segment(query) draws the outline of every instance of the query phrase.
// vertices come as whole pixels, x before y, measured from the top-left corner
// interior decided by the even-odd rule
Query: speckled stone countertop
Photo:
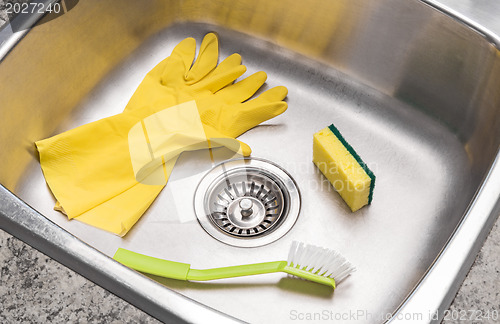
[[[138,309],[22,242],[0,230],[0,323],[89,323],[157,323],[158,321]],[[448,311],[450,315],[465,311],[500,312],[500,220],[497,220]],[[476,0],[442,0],[442,2],[458,10],[480,3]],[[6,2],[26,2],[26,0],[8,1],[0,0],[0,26],[8,19],[4,11]],[[449,318],[442,323],[472,323],[472,321]],[[500,323],[500,320],[496,321],[484,319],[481,323]],[[478,15],[482,14],[480,10],[475,10]]]

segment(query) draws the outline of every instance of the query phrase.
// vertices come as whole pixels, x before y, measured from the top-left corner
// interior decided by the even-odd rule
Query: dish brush
[[[335,251],[312,245],[308,245],[294,241],[291,246],[288,256],[288,261],[277,261],[225,267],[199,270],[191,268],[190,264],[171,261],[156,258],[133,252],[119,247],[113,258],[124,265],[141,272],[173,279],[193,281],[205,281],[270,273],[283,272],[304,279],[329,286],[335,289],[337,284],[356,270],[345,258]]]

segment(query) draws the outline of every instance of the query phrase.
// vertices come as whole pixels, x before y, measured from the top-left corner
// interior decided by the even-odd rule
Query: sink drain
[[[247,158],[227,161],[216,166],[204,176],[197,188],[194,200],[195,213],[202,227],[213,237],[227,244],[243,247],[254,247],[270,243],[280,238],[289,231],[297,219],[300,208],[300,196],[297,186],[289,174],[275,164],[264,160],[252,158]]]
[[[236,236],[253,236],[260,235],[269,230],[275,225],[278,224],[283,216],[283,209],[284,205],[287,201],[280,186],[276,185],[276,179],[271,178],[260,169],[246,168],[240,168],[224,174],[218,181],[218,184],[211,191],[207,199],[207,203],[210,210],[209,216],[216,225],[224,232],[232,234]]]

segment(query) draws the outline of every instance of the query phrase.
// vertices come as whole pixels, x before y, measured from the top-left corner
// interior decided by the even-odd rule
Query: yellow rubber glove
[[[261,96],[246,103],[230,103],[219,101],[217,110],[217,101],[209,100],[210,108],[201,109],[196,106],[195,101],[184,103],[158,112],[145,108],[124,113],[91,123],[36,143],[39,151],[41,164],[46,180],[54,195],[61,203],[70,219],[74,217],[91,225],[105,229],[119,235],[124,235],[140,217],[145,210],[144,203],[151,204],[158,192],[146,190],[149,186],[140,182],[145,180],[149,184],[161,179],[161,187],[165,184],[171,171],[171,160],[183,151],[208,148],[207,137],[213,146],[223,145],[233,150],[240,149],[241,154],[248,155],[250,151],[249,147],[220,132],[211,125],[203,123],[198,110],[209,112],[221,112],[215,120],[224,125],[230,125],[233,121],[223,122],[224,117],[242,121],[242,127],[252,127],[257,124],[264,118],[281,113],[286,109],[286,104],[275,99],[286,96],[286,89],[279,87],[265,92]],[[107,202],[119,196],[121,200],[129,197],[125,204],[112,208]],[[228,90],[238,90],[246,82],[242,81],[226,88]],[[226,97],[230,92],[223,91],[217,98],[235,99],[234,95]],[[158,169],[152,168],[147,162],[153,162],[153,166],[161,167],[161,178],[154,174]],[[134,188],[147,188],[143,190],[134,190],[138,195],[133,197],[129,189]],[[140,174],[143,167],[149,168],[153,171]],[[256,110],[262,110],[266,114],[254,116]],[[159,122],[151,121],[151,117],[156,117],[161,114]],[[204,106],[208,100],[199,100],[200,106]],[[241,111],[242,115],[234,114],[233,109]],[[139,128],[141,137],[133,134]],[[243,131],[238,125],[234,132]],[[132,206],[133,214],[127,207]],[[257,74],[252,78],[248,81],[261,75]]]
[[[126,178],[134,173],[127,172],[115,175],[117,164],[111,163],[109,168],[99,168],[97,172],[92,172],[89,166],[102,164],[115,150],[113,139],[117,138],[115,133],[110,137],[102,133],[102,124],[111,120],[100,121],[101,126],[91,125],[86,128],[71,131],[37,143],[40,153],[42,168],[49,184],[56,198],[62,197],[63,206],[68,206],[67,216],[120,235],[126,234],[154,200],[164,185],[149,186]],[[239,65],[241,60],[237,54],[231,56],[223,62],[214,70],[204,68],[210,60],[205,59],[205,64],[195,64],[190,68],[183,63],[183,68],[171,74],[160,73],[173,64],[173,71],[181,62],[188,62],[185,57],[194,58],[195,44],[189,39],[180,43],[169,58],[161,63],[150,72],[136,92],[125,111],[138,109],[141,102],[146,102],[148,96],[155,96],[155,100],[162,105],[181,101],[193,94],[198,95],[198,107],[201,114],[207,121],[204,127],[207,136],[224,138],[225,134],[219,134],[217,126],[228,133],[239,134],[265,120],[286,110],[286,103],[280,102],[286,95],[286,89],[280,86],[265,93],[260,97],[242,105],[241,113],[234,113],[235,105],[249,98],[265,81],[265,73],[260,72],[217,93],[219,87],[228,84],[245,70]],[[89,144],[89,140],[71,142],[72,137],[81,138],[93,133],[101,146],[103,138],[110,138],[112,143],[105,144],[106,154],[96,155],[99,159],[89,164],[72,161],[67,156],[80,157],[85,150],[74,149],[80,145]],[[218,58],[212,53],[217,49],[210,34],[205,38],[200,50],[200,56],[197,62],[203,62],[202,57]],[[175,162],[175,157],[164,164],[165,182]],[[152,105],[147,113],[135,114],[133,120],[155,112],[160,105]],[[68,179],[74,178],[76,174],[83,174],[74,183],[73,187],[67,184]],[[104,181],[95,182],[97,173],[104,173]],[[245,155],[251,154],[248,146],[243,145]],[[152,86],[158,88],[151,94],[147,93]],[[233,124],[239,120],[244,122],[240,125]],[[79,173],[76,165],[83,166]],[[106,175],[114,175],[106,180]],[[199,76],[207,73],[204,78]],[[94,127],[101,131],[97,133]],[[74,205],[74,200],[80,201]],[[73,148],[70,154],[69,147]],[[189,89],[190,84],[195,85]]]
[[[49,185],[66,210],[68,216],[123,236],[140,217],[159,193],[163,185],[147,186],[130,179],[131,172],[115,173],[118,165],[113,163],[110,169],[102,168],[102,161],[109,159],[109,153],[116,151],[113,141],[120,138],[116,133],[110,137],[102,133],[102,122],[116,131],[114,122],[131,119],[126,128],[135,121],[155,112],[156,108],[148,107],[149,111],[145,113],[123,116],[118,119],[100,121],[100,126],[87,126],[72,133],[68,132],[44,141],[36,142],[40,152],[42,166]],[[157,91],[151,92],[156,101],[166,105],[173,102],[180,102],[191,96],[198,95],[196,99],[202,118],[207,120],[204,126],[207,136],[223,138],[229,134],[239,134],[263,121],[283,112],[286,108],[286,103],[280,102],[286,95],[286,89],[282,87],[272,89],[258,98],[243,104],[241,102],[252,96],[265,80],[265,73],[258,73],[236,84],[229,86],[218,92],[218,88],[226,84],[230,84],[233,78],[242,72],[233,72],[238,69],[239,59],[237,55],[233,55],[220,64],[218,68],[208,73],[205,77],[200,79],[203,64],[195,63],[190,70],[188,64],[183,64],[183,68],[176,71],[178,78],[171,77],[176,73],[166,75],[159,72],[174,61],[187,62],[186,57],[194,57],[194,42],[184,40],[178,45],[170,57],[150,72],[136,92],[128,106],[127,110],[136,110],[141,101],[133,101],[136,97],[146,96],[150,88],[157,86]],[[105,146],[108,151],[103,155],[97,154],[98,160],[91,163],[78,161],[85,150],[76,149],[80,144],[82,148],[88,147],[88,140],[80,140],[90,134],[99,134],[99,145],[108,142]],[[164,165],[166,181],[175,161],[168,159]],[[77,186],[72,187],[66,182],[76,174],[83,174],[73,183]],[[203,46],[199,53],[211,53],[208,46]],[[251,151],[244,145],[243,153],[247,155]],[[100,166],[95,173],[91,171],[93,165]],[[189,88],[189,84],[195,81],[194,87]],[[71,141],[72,137],[76,135],[77,141]],[[83,166],[79,173],[76,166]],[[174,64],[173,71],[180,64]],[[199,71],[190,74],[185,71]],[[189,42],[193,45],[187,50]],[[241,107],[240,112],[233,111]],[[198,62],[203,62],[200,55]],[[121,128],[125,124],[118,123]],[[57,183],[61,178],[63,183]],[[221,133],[218,128],[227,134]]]

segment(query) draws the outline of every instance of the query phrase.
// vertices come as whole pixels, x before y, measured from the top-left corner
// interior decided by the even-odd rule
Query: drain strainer
[[[298,216],[300,208],[300,196],[297,186],[289,174],[275,164],[261,159],[251,158],[226,161],[216,166],[204,176],[197,188],[194,199],[195,212],[202,227],[213,237],[227,244],[243,247],[254,247],[270,243],[278,239],[288,232],[294,224]]]

